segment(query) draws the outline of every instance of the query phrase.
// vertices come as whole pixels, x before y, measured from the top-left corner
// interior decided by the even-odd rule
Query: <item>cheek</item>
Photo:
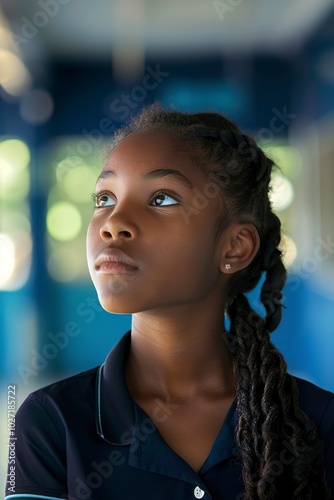
[[[216,275],[219,270],[219,264],[216,258],[214,249],[209,240],[207,234],[203,234],[203,238],[195,237],[192,233],[192,238],[187,234],[182,234],[179,239],[172,244],[168,241],[163,247],[159,259],[162,274],[170,274],[170,280],[174,279],[184,281],[195,283],[199,280],[204,280],[210,276]]]

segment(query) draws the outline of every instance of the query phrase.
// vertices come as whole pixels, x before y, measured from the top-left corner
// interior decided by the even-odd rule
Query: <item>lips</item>
[[[119,249],[109,247],[103,250],[98,257],[95,262],[95,267],[96,271],[109,274],[128,274],[132,273],[138,269],[137,265],[134,262],[126,253]]]

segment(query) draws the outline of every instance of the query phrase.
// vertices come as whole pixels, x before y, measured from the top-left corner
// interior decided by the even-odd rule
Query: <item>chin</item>
[[[110,313],[117,314],[131,314],[132,312],[128,306],[128,304],[124,303],[124,300],[118,300],[113,298],[107,297],[103,297],[99,296],[99,301],[101,305],[104,310]]]
[[[104,295],[99,295],[99,301],[103,309],[108,312],[114,314],[132,314],[138,312],[138,305],[137,307],[129,302],[125,297],[121,297],[114,294],[109,293],[108,296]]]
[[[106,307],[101,304],[104,310],[109,313],[111,314],[120,315],[131,315],[132,313],[132,311],[129,311],[125,309],[119,308],[121,309],[119,309],[115,307],[110,307],[106,306]]]

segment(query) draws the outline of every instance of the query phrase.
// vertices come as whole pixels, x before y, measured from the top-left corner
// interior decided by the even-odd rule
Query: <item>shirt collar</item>
[[[126,383],[124,369],[131,342],[131,332],[127,332],[109,353],[104,364],[100,366],[97,379],[96,396],[96,425],[98,434],[107,442],[117,445],[132,445],[133,450],[137,448],[138,438],[137,434],[145,419],[147,426],[149,419],[145,412],[134,402],[129,393]],[[237,418],[236,401],[234,401],[227,414],[223,425],[209,456],[202,467],[200,473],[204,473],[219,463],[235,454],[235,443],[234,436]],[[154,440],[150,439],[146,444],[145,448],[153,453],[150,448]],[[154,423],[150,420],[152,427]]]
[[[100,367],[98,371],[96,394],[96,426],[98,434],[105,440],[113,444],[122,445],[126,445],[131,444],[135,417],[134,403],[128,391],[126,383],[124,370],[126,358],[129,350],[130,344],[131,333],[127,332],[120,340],[110,352],[105,361]]]
[[[225,460],[236,454],[236,445],[234,436],[237,422],[237,403],[235,398],[226,416],[222,427],[216,439],[208,457],[201,468],[200,473],[205,474],[208,470]]]

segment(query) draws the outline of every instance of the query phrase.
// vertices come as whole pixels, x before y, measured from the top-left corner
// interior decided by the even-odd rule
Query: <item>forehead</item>
[[[167,131],[137,131],[132,133],[120,141],[110,153],[103,169],[114,168],[130,168],[134,173],[143,169],[153,167],[160,167],[185,169],[195,174],[196,169],[195,164],[191,157],[189,146],[183,141],[179,139]]]

